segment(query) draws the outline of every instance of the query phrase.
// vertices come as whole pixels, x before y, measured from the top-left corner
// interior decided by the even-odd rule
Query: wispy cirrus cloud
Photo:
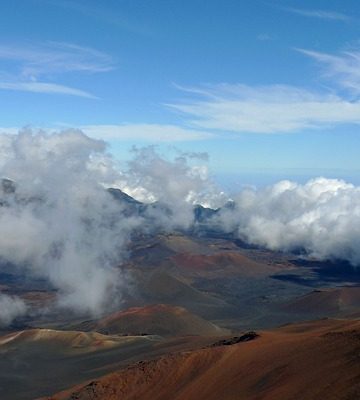
[[[109,141],[138,141],[155,143],[160,142],[169,142],[196,141],[210,139],[215,137],[215,135],[206,131],[187,128],[176,125],[168,124],[131,123],[117,124],[100,124],[75,126],[62,123],[52,127],[46,126],[31,126],[35,130],[44,130],[51,133],[59,131],[73,129],[81,131],[91,138]],[[4,133],[9,134],[16,134],[22,129],[18,127],[0,127],[0,135]]]
[[[338,21],[347,22],[353,19],[349,16],[345,14],[337,12],[325,10],[311,9],[306,9],[286,7],[287,8],[282,8],[286,11],[300,15],[305,17],[316,18],[320,19]]]
[[[256,38],[258,39],[256,40],[263,41],[270,41],[275,39],[275,37],[274,36],[267,33],[260,33],[262,34],[258,34]]]
[[[85,91],[58,84],[33,81],[35,82],[0,82],[0,89],[6,90],[19,91],[38,93],[59,94],[69,95],[89,98],[96,99],[97,97]]]
[[[213,138],[214,135],[205,131],[181,127],[176,125],[166,124],[133,124],[103,125],[89,125],[81,126],[80,129],[86,134],[91,137],[106,140],[137,140],[153,142],[193,141]]]
[[[197,128],[233,133],[288,133],[308,129],[312,129],[349,123],[360,124],[360,103],[347,100],[335,94],[311,91],[293,86],[285,85],[250,86],[239,84],[219,84],[202,87],[182,89],[195,96],[188,100],[167,105],[173,109],[183,114],[190,125]]]
[[[0,89],[5,90],[12,90],[25,91],[39,93],[49,93],[70,95],[91,98],[97,97],[88,92],[83,90],[67,86],[54,81],[59,76],[71,73],[98,73],[110,71],[114,68],[113,64],[113,60],[109,55],[94,49],[70,43],[56,42],[47,42],[39,45],[30,44],[28,45],[0,44],[0,60],[2,60],[3,69],[0,73]]]
[[[47,42],[38,46],[31,45],[24,46],[8,45],[0,45],[0,59],[7,60],[17,61],[20,72],[23,76],[35,76],[51,74],[61,74],[69,72],[86,72],[90,73],[105,72],[113,69],[113,60],[109,55],[94,49],[70,43],[56,42]]]
[[[38,2],[76,13],[82,16],[92,18],[98,22],[102,22],[106,24],[110,24],[120,28],[121,29],[133,33],[147,36],[151,34],[150,29],[145,25],[144,21],[139,21],[135,20],[128,15],[125,15],[123,11],[118,11],[112,7],[107,6],[106,2],[95,4],[95,2],[91,2],[84,0],[37,0]]]
[[[353,94],[358,95],[360,94],[360,51],[356,49],[344,51],[337,55],[329,54],[321,52],[303,49],[296,49],[300,52],[310,57],[320,63],[324,66],[324,77],[332,79],[332,82],[350,90]]]

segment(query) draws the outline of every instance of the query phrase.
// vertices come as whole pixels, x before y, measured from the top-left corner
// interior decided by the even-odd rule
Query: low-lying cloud
[[[107,305],[118,302],[122,278],[115,267],[122,259],[127,241],[132,231],[140,222],[139,218],[124,218],[122,214],[123,204],[114,200],[101,184],[114,178],[116,171],[111,168],[111,160],[106,154],[106,148],[103,142],[91,139],[76,131],[70,131],[57,134],[35,133],[25,131],[17,135],[2,135],[0,142],[0,152],[2,162],[0,166],[1,176],[10,179],[2,181],[0,216],[0,255],[3,260],[22,267],[29,275],[47,279],[58,292],[58,304],[80,312],[100,313]],[[106,163],[106,168],[100,167]]]
[[[2,293],[0,293],[0,327],[7,326],[15,319],[20,316],[24,315],[26,312],[26,306],[23,300],[18,297],[14,296],[10,296]]]
[[[206,163],[208,155],[201,153],[179,153],[172,159],[168,159],[160,155],[153,146],[133,150],[133,158],[129,163],[129,167],[123,177],[118,183],[119,187],[127,193],[139,200],[146,203],[158,203],[159,207],[149,207],[146,214],[163,227],[169,230],[173,228],[188,228],[194,221],[193,207],[197,204],[215,208],[225,203],[224,193],[220,192],[211,181]],[[171,213],[165,212],[164,206]]]
[[[246,188],[232,197],[232,202],[210,179],[206,163],[207,154],[189,153],[176,153],[172,158],[161,156],[153,146],[135,150],[133,158],[123,170],[118,169],[115,162],[107,152],[105,143],[88,137],[79,131],[71,130],[51,134],[26,130],[16,134],[0,134],[0,257],[3,262],[17,266],[25,275],[46,280],[57,292],[56,306],[84,314],[100,315],[106,310],[119,306],[124,287],[128,285],[128,280],[118,267],[128,257],[128,245],[134,232],[162,229],[166,231],[191,228],[194,223],[194,206],[198,204],[213,208],[221,208],[207,222],[212,229],[216,226],[250,243],[273,250],[289,252],[298,251],[321,260],[342,259],[356,265],[360,265],[360,188],[341,180],[317,178],[303,184],[287,181],[283,181],[263,189]],[[0,297],[0,322],[4,325],[26,312],[23,300],[3,294]],[[139,208],[140,212],[129,212],[126,198],[116,197],[109,187],[117,187],[145,204]]]
[[[81,313],[101,314],[105,310],[119,305],[123,287],[127,282],[127,277],[121,274],[117,266],[123,262],[127,255],[127,245],[133,232],[142,229],[149,231],[149,227],[166,230],[189,227],[193,220],[193,204],[207,198],[206,192],[210,186],[206,168],[188,164],[193,160],[204,156],[196,154],[179,154],[172,160],[163,159],[152,147],[135,150],[133,159],[125,170],[119,171],[110,155],[106,151],[106,143],[88,137],[79,131],[71,130],[55,133],[35,132],[25,130],[16,135],[0,135],[0,176],[2,180],[0,186],[0,256],[2,261],[21,267],[25,274],[48,281],[57,291],[57,305]],[[126,201],[114,197],[107,189],[116,183],[131,194],[143,194],[141,199],[156,203],[139,214],[126,212]],[[146,220],[153,224],[145,224]]]
[[[261,190],[251,189],[246,189],[234,197],[234,207],[222,211],[218,220],[226,230],[234,231],[241,238],[250,243],[268,248],[272,250],[289,251],[302,251],[309,256],[322,260],[333,259],[339,259],[348,261],[354,265],[360,265],[360,188],[353,185],[337,179],[315,178],[302,185],[291,181],[282,181],[274,185]]]

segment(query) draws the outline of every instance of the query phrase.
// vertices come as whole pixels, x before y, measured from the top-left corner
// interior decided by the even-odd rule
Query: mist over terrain
[[[11,296],[1,293],[0,294],[0,327],[9,325],[16,317],[26,314],[26,306],[23,300],[17,297]]]
[[[126,245],[132,232],[143,225],[143,217],[139,215],[130,215],[124,212],[126,204],[114,198],[105,188],[112,186],[113,182],[120,181],[132,186],[138,182],[142,185],[141,191],[146,191],[160,199],[165,199],[163,203],[177,211],[170,221],[169,216],[158,219],[165,229],[175,226],[188,226],[191,221],[191,210],[187,199],[193,196],[204,180],[200,172],[191,170],[186,163],[186,157],[180,157],[172,163],[160,159],[152,149],[144,150],[133,160],[127,177],[115,168],[113,160],[107,152],[105,143],[88,137],[78,131],[67,131],[51,134],[25,130],[16,135],[0,135],[0,175],[2,179],[0,217],[0,256],[3,261],[23,269],[24,274],[45,279],[57,290],[57,306],[69,308],[74,312],[100,314],[110,305],[114,308],[121,300],[121,288],[128,280],[116,268],[126,257]],[[5,322],[24,312],[19,299],[13,302],[12,309],[1,310],[0,319]],[[154,208],[150,211],[156,217],[162,215],[161,211]],[[9,303],[9,297],[2,297],[0,301]]]
[[[0,248],[1,257],[6,261],[23,268],[25,274],[47,279],[58,291],[58,306],[68,307],[76,311],[98,313],[105,307],[110,297],[115,301],[119,297],[112,294],[118,293],[123,281],[118,272],[114,270],[114,263],[121,259],[125,243],[131,231],[139,222],[128,217],[125,224],[121,217],[121,204],[115,202],[99,183],[111,178],[113,172],[109,165],[106,169],[94,168],[101,162],[97,157],[106,156],[104,143],[90,139],[78,132],[67,132],[51,135],[23,131],[18,136],[1,136],[1,152],[5,154],[1,168],[1,175],[12,181],[3,181],[0,226],[1,233]]]
[[[223,209],[218,220],[226,230],[235,230],[239,236],[250,243],[268,248],[272,250],[289,251],[301,251],[307,255],[321,260],[332,259],[339,259],[348,261],[355,266],[360,263],[360,188],[342,180],[318,177],[302,184],[285,180],[260,190],[249,188],[243,190],[238,194],[234,196],[234,207]]]
[[[122,288],[129,286],[129,278],[117,267],[125,261],[128,253],[127,245],[135,232],[150,232],[155,228],[168,232],[175,229],[190,229],[194,223],[194,205],[200,205],[218,210],[206,219],[206,226],[227,232],[252,244],[279,251],[301,251],[303,255],[314,257],[320,260],[339,259],[347,261],[355,266],[360,263],[360,188],[340,180],[316,178],[303,185],[288,181],[282,181],[265,189],[245,188],[230,198],[210,180],[205,154],[179,153],[172,159],[164,158],[153,146],[134,150],[132,159],[122,171],[108,152],[105,142],[89,138],[80,131],[69,130],[56,133],[36,132],[24,130],[15,135],[0,135],[0,176],[2,180],[0,191],[0,255],[2,262],[20,269],[24,275],[44,279],[55,289],[57,294],[55,306],[83,314],[100,315],[110,307],[115,308],[121,304]],[[26,312],[25,303],[19,298],[0,293],[0,323],[5,325]],[[107,188],[118,188],[145,204],[140,213],[127,212],[128,203],[111,195]]]

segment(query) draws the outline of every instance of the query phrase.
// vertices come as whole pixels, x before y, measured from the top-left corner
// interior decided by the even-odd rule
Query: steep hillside
[[[169,355],[156,360],[137,363],[120,371],[49,398],[53,400],[88,400],[92,399],[113,400],[121,398],[123,400],[219,400],[253,400],[257,399],[268,400],[308,400],[312,399],[343,400],[355,400],[360,398],[360,321],[348,321],[326,320],[313,323],[293,325],[269,332],[262,332],[260,337],[250,341],[227,346],[210,347],[195,351]]]

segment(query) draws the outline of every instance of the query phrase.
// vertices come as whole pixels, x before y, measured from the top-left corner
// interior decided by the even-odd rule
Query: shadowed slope
[[[0,337],[0,400],[7,400],[21,399],[26,400],[52,393],[55,389],[60,390],[88,379],[99,376],[117,369],[122,365],[138,360],[137,355],[152,352],[160,341],[159,337],[154,337],[103,335],[95,332],[61,331],[46,329],[31,329],[13,333]]]

